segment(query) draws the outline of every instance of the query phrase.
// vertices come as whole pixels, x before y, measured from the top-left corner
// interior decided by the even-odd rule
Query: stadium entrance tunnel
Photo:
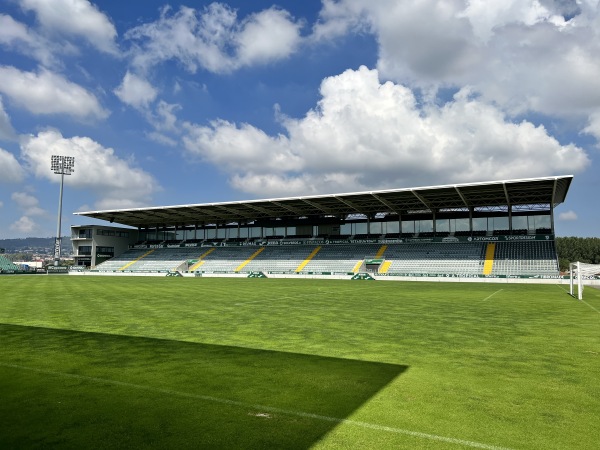
[[[309,448],[408,368],[400,365],[218,345],[14,325],[0,324],[0,380],[0,448],[53,447],[85,448],[92,442],[104,448]]]

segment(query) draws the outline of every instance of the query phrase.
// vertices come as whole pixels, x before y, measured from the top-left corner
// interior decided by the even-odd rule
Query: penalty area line
[[[583,303],[593,310],[599,314],[600,314],[600,310],[597,309],[593,306],[586,302],[582,299],[581,302]],[[570,291],[569,291],[565,289],[561,287],[563,286],[558,285],[556,285],[570,295]]]
[[[586,302],[582,299],[581,301],[589,307],[595,311],[599,314],[600,314],[600,310],[597,309],[588,303]]]
[[[504,290],[505,289],[500,289],[491,294],[487,297],[482,300],[483,301],[485,301],[489,299],[495,295],[496,294]]]
[[[189,393],[167,389],[108,379],[67,373],[0,362],[1,367],[34,372],[47,375],[81,380],[124,387],[162,394],[205,401],[275,413],[286,415],[312,419],[340,424],[360,427],[373,430],[405,435],[423,439],[449,443],[487,450],[511,450],[511,449],[478,442],[443,436],[365,422],[322,415],[300,411],[291,410],[216,397]]]

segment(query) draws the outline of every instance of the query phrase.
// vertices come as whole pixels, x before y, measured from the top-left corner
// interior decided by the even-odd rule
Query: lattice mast
[[[51,170],[56,174],[60,174],[61,176],[58,213],[57,230],[57,236],[55,241],[54,256],[54,265],[58,266],[60,261],[61,247],[61,229],[62,207],[64,176],[69,175],[74,171],[74,157],[53,155],[51,157]]]

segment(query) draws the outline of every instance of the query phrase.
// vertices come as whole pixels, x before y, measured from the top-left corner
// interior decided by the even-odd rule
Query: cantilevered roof
[[[508,206],[522,206],[549,205],[553,207],[564,202],[573,177],[572,175],[561,176],[424,187],[310,196],[214,203],[82,212],[74,214],[135,227],[178,226],[215,223],[246,222],[260,219],[277,218],[292,218],[331,215],[341,217],[359,214],[371,216],[383,213],[405,213],[409,211],[471,208],[496,209]]]

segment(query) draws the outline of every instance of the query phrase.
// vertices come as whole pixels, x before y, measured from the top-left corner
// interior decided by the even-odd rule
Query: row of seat
[[[518,242],[503,243],[497,244],[494,260],[494,264],[492,274],[499,275],[511,275],[517,273],[535,274],[544,275],[556,275],[558,272],[558,265],[556,254],[555,245],[553,241],[516,241]]]
[[[0,256],[0,271],[13,271],[20,270],[20,268],[5,257],[1,255]]]
[[[425,273],[483,275],[488,243],[484,242],[459,243],[418,243],[382,245],[378,244],[294,245],[268,246],[246,246],[183,248],[132,249],[120,256],[100,264],[96,269],[106,271],[146,271],[191,270],[206,272],[249,272],[256,271],[293,273],[298,272],[352,272],[365,269],[363,261],[377,257],[384,261],[378,271],[388,273]],[[554,241],[515,241],[496,243],[491,275],[552,275],[559,274]]]

